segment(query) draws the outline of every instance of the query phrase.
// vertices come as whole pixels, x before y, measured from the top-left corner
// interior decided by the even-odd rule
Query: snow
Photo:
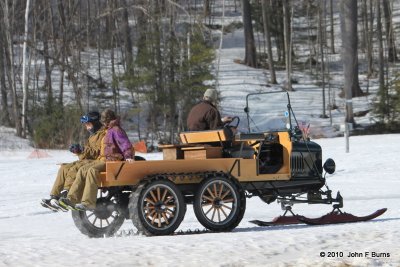
[[[328,178],[328,186],[335,192],[339,189],[344,198],[344,211],[362,216],[384,207],[388,208],[387,212],[373,221],[360,223],[318,226],[297,225],[293,226],[259,227],[248,222],[254,219],[269,220],[282,213],[278,204],[274,203],[268,205],[257,198],[248,199],[244,219],[232,233],[212,233],[172,236],[150,237],[122,234],[135,229],[131,221],[127,220],[122,226],[119,237],[92,239],[82,235],[74,225],[70,213],[53,213],[41,207],[39,203],[41,198],[47,197],[58,169],[57,163],[74,161],[75,157],[67,151],[46,151],[52,157],[35,159],[27,159],[32,150],[1,150],[0,155],[0,230],[0,266],[261,266],[400,266],[400,211],[399,202],[400,198],[397,166],[400,150],[400,135],[379,135],[350,137],[350,153],[345,153],[345,138],[320,139],[316,141],[322,146],[324,159],[331,157],[337,162],[337,171]],[[294,212],[311,217],[317,217],[330,211],[330,206],[299,204],[294,206]],[[178,231],[204,229],[197,221],[189,204],[185,218]],[[320,252],[344,252],[343,257],[320,257]],[[161,153],[141,154],[149,160],[162,158]],[[372,253],[389,253],[391,257],[372,257]],[[348,257],[349,252],[356,252],[365,255],[362,257]],[[365,251],[370,253],[366,258]]]
[[[155,237],[149,237],[125,234],[135,230],[131,221],[126,220],[116,237],[95,239],[82,235],[74,224],[70,213],[54,213],[41,207],[40,200],[48,196],[57,173],[59,163],[77,160],[69,151],[48,150],[43,152],[51,157],[28,159],[34,150],[26,140],[16,138],[14,130],[0,126],[0,266],[207,266],[388,266],[400,267],[400,182],[397,167],[400,151],[400,134],[350,137],[350,153],[345,153],[345,141],[342,137],[314,140],[322,146],[324,159],[333,158],[338,166],[336,172],[328,177],[328,185],[335,194],[339,189],[344,199],[344,211],[361,216],[369,214],[380,208],[388,208],[387,212],[373,221],[360,223],[317,226],[296,225],[292,226],[259,227],[248,222],[255,219],[270,220],[283,213],[278,204],[274,203],[268,205],[257,198],[247,199],[247,208],[242,221],[232,233],[213,233]],[[239,30],[225,35],[216,85],[222,96],[221,115],[243,115],[246,93],[278,91],[285,82],[285,71],[277,71],[278,85],[267,85],[269,74],[267,70],[250,68],[233,62],[244,58],[243,32]],[[299,82],[292,85],[296,91],[290,94],[293,99],[303,95],[303,105],[295,107],[295,112],[304,121],[310,122],[313,136],[336,136],[341,133],[337,131],[344,122],[344,100],[336,97],[343,83],[340,59],[338,54],[329,56],[331,66],[339,66],[331,70],[332,95],[340,109],[332,110],[332,125],[329,119],[321,119],[318,115],[322,114],[321,91],[315,76],[295,71],[292,76]],[[310,217],[318,217],[330,211],[331,206],[299,204],[294,206],[294,212]],[[355,112],[370,109],[376,89],[376,79],[367,84],[372,95],[353,99]],[[189,204],[185,218],[178,230],[202,230]],[[138,154],[149,160],[162,158],[160,153]],[[371,118],[369,114],[362,118],[356,118],[356,123],[369,124]],[[240,129],[245,131],[246,125],[242,119]],[[349,257],[348,253],[358,253],[359,257]],[[271,105],[270,110],[276,110],[278,105]],[[334,253],[333,257],[328,257],[329,253]]]

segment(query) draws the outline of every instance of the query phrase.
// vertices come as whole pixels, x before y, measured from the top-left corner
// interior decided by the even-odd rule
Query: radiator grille
[[[304,171],[304,162],[301,156],[292,156],[291,159],[291,170],[292,174],[297,173],[303,173]]]

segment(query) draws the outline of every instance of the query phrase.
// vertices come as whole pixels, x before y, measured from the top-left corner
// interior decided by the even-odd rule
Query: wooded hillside
[[[370,92],[360,87],[358,80],[359,74],[364,73],[370,78],[379,77],[379,96],[375,109],[377,120],[381,123],[398,124],[400,109],[399,99],[400,83],[394,72],[398,60],[397,45],[400,33],[400,19],[394,19],[393,13],[399,13],[400,5],[397,0],[342,0],[338,1],[328,0],[283,1],[265,0],[154,0],[85,0],[26,0],[14,1],[0,0],[0,76],[1,104],[0,125],[15,127],[18,136],[29,137],[40,147],[63,147],[83,134],[79,125],[79,116],[90,110],[101,110],[106,107],[111,107],[128,120],[141,139],[155,139],[165,142],[174,142],[178,132],[186,128],[186,115],[193,104],[200,99],[205,89],[209,87],[218,87],[216,80],[218,73],[218,51],[224,34],[243,28],[245,44],[245,56],[240,63],[256,68],[267,68],[266,83],[277,84],[276,71],[284,69],[286,73],[286,80],[282,87],[286,90],[293,90],[291,75],[294,69],[314,74],[320,82],[323,101],[322,116],[328,117],[326,109],[335,108],[328,100],[329,56],[340,53],[343,65],[343,95],[346,99],[347,122],[354,122],[351,99]]]

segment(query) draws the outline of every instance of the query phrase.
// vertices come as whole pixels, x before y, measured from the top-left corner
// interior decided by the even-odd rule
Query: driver
[[[213,89],[207,89],[204,94],[202,101],[194,106],[189,113],[187,120],[187,126],[189,131],[195,131],[212,130],[224,128],[224,124],[228,123],[232,121],[232,117],[225,117],[221,119],[221,115],[216,107],[216,105],[218,98],[217,90]]]

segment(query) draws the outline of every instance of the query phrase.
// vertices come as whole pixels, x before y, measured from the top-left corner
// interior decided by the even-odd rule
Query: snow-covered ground
[[[345,211],[358,215],[366,215],[378,209],[386,207],[388,211],[380,217],[370,222],[348,224],[317,226],[295,225],[296,226],[258,227],[248,222],[253,219],[268,220],[281,213],[280,206],[275,203],[268,205],[255,198],[248,199],[244,219],[232,233],[212,233],[174,236],[150,237],[134,235],[110,238],[92,239],[82,235],[74,225],[70,213],[53,213],[39,206],[40,199],[47,196],[50,190],[58,168],[57,163],[73,161],[74,157],[67,151],[46,151],[52,157],[28,159],[33,149],[25,150],[4,150],[0,152],[0,266],[400,266],[400,184],[397,166],[400,152],[400,135],[396,135],[360,136],[350,138],[350,153],[345,153],[345,138],[322,139],[316,140],[323,146],[324,158],[333,157],[337,162],[337,171],[328,180],[329,187],[335,192],[339,189],[345,200]],[[294,212],[311,217],[317,217],[330,211],[330,206],[298,204],[294,206]],[[190,205],[179,230],[203,229],[196,219]],[[125,221],[121,229],[127,232],[135,229],[131,221]],[[159,153],[142,155],[150,160],[162,157]],[[358,257],[347,256],[357,252]],[[325,256],[320,256],[323,251]]]
[[[40,151],[36,154],[26,141],[13,137],[10,129],[0,126],[0,266],[188,266],[224,266],[228,267],[255,266],[400,266],[400,184],[397,166],[400,153],[400,134],[350,137],[350,153],[345,153],[345,138],[320,139],[316,140],[323,147],[323,158],[333,157],[337,164],[337,171],[328,180],[328,185],[335,193],[339,189],[344,198],[344,211],[362,216],[381,208],[388,208],[387,212],[373,221],[360,223],[318,226],[299,225],[272,227],[259,227],[249,223],[250,219],[271,220],[282,213],[279,205],[275,203],[268,205],[256,198],[248,199],[245,216],[237,228],[231,233],[215,233],[154,237],[123,235],[135,229],[131,221],[125,221],[117,237],[96,239],[91,239],[81,234],[75,226],[69,213],[54,213],[40,207],[40,199],[48,196],[58,169],[57,163],[74,161],[74,156],[66,151]],[[217,87],[222,96],[221,111],[223,115],[243,115],[246,93],[274,91],[284,85],[285,71],[277,71],[278,85],[267,85],[269,71],[250,68],[233,62],[244,58],[243,33],[239,30],[225,36],[219,68]],[[321,90],[312,76],[296,71],[293,76],[299,83],[294,85],[293,97],[300,96],[304,98],[304,104],[296,108],[294,112],[306,112],[309,117],[301,118],[311,124],[311,129],[317,136],[335,136],[344,120],[344,100],[337,97],[343,81],[340,71],[332,72],[333,95],[339,108],[332,111],[332,120],[318,118],[322,111]],[[330,205],[294,205],[294,212],[311,217],[318,217],[330,211]],[[185,218],[178,231],[202,229],[189,205]],[[373,95],[353,99],[355,111],[371,109]],[[160,153],[141,155],[149,160],[162,158]],[[369,124],[370,114],[362,118],[356,118],[356,123]],[[376,93],[376,84],[373,80],[369,86],[372,93]],[[51,156],[42,158],[28,158],[32,155]],[[277,106],[267,106],[274,111]]]

